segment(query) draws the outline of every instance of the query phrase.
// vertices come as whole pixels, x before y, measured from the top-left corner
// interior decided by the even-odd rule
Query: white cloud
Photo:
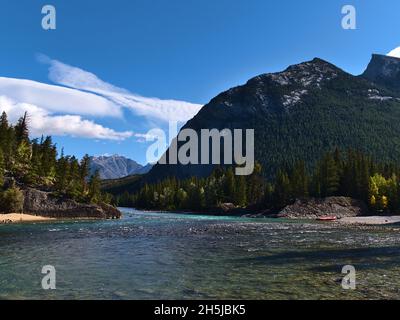
[[[387,56],[395,57],[400,58],[400,47],[398,47],[394,49],[387,54]]]
[[[164,100],[156,98],[143,97],[139,95],[131,93],[125,89],[117,87],[100,79],[94,74],[49,58],[40,54],[39,60],[44,63],[49,64],[49,79],[55,83],[79,90],[83,90],[100,95],[108,99],[117,105],[131,109],[138,115],[149,118],[153,120],[185,122],[192,118],[202,107],[202,105],[181,101],[173,100]]]
[[[29,128],[33,137],[44,135],[70,136],[105,140],[123,140],[132,136],[133,132],[117,132],[112,129],[104,127],[92,121],[82,119],[82,117],[77,115],[52,115],[46,110],[35,105],[26,103],[18,103],[9,98],[4,96],[0,96],[0,112],[5,111],[9,117],[10,121],[13,123],[26,112],[28,112],[29,120]]]
[[[44,109],[53,112],[97,116],[120,117],[122,114],[121,107],[117,105],[109,100],[95,94],[58,86],[46,84],[29,80],[9,78],[0,77],[0,94],[8,97],[15,101],[22,103],[27,103],[39,106]]]
[[[84,119],[83,117],[111,117],[122,118],[124,109],[130,110],[151,122],[185,122],[190,119],[201,109],[201,105],[180,101],[143,97],[103,81],[94,74],[49,58],[43,55],[38,56],[39,61],[49,65],[49,79],[59,85],[51,85],[31,80],[0,77],[0,111],[6,111],[13,123],[27,110],[30,120],[30,128],[32,136],[53,135],[81,137],[97,139],[124,140],[134,135],[132,131],[118,132],[113,129],[105,127],[91,120]],[[137,133],[136,138],[141,141],[146,138]]]
[[[158,138],[159,138],[159,136],[154,134],[148,133],[136,133],[135,132],[134,137],[138,139],[136,141],[141,143],[150,142],[148,141],[153,141]]]

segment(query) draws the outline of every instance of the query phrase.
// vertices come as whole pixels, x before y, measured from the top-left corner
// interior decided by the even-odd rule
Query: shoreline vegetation
[[[110,196],[100,191],[100,178],[98,172],[90,176],[90,159],[87,154],[80,160],[72,156],[66,156],[62,149],[60,154],[50,136],[30,140],[28,127],[29,117],[26,112],[14,126],[9,124],[7,115],[4,111],[0,117],[0,214],[15,213],[23,213],[42,216],[48,218],[90,218],[113,219],[121,217],[121,213],[110,204]],[[21,219],[30,219],[28,216]]]
[[[183,181],[173,177],[149,184],[144,181],[140,189],[135,190],[131,193],[114,194],[113,203],[121,207],[133,207],[138,209],[177,212],[194,212],[227,215],[244,215],[253,216],[262,215],[295,218],[314,218],[334,215],[339,218],[361,216],[388,216],[400,214],[400,167],[395,163],[382,163],[359,151],[349,149],[345,153],[337,148],[323,155],[315,167],[311,168],[303,161],[299,161],[292,166],[283,165],[272,178],[268,178],[260,163],[256,163],[254,173],[249,176],[236,176],[232,167],[217,166],[209,177],[192,177]]]

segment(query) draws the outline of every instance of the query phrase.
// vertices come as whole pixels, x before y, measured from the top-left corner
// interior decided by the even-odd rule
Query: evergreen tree
[[[40,175],[46,179],[46,180],[51,181],[55,178],[56,172],[56,162],[57,152],[56,148],[53,144],[51,136],[47,136],[43,141],[43,137],[42,136],[42,141],[40,146],[41,152],[41,157],[40,162],[41,160],[40,171]]]
[[[28,121],[28,116],[26,111],[23,116],[20,118],[15,126],[15,131],[16,141],[18,145],[24,142],[27,143],[29,142],[29,138]]]
[[[55,186],[56,190],[60,192],[61,193],[66,193],[67,191],[68,183],[68,179],[70,175],[70,169],[69,158],[64,156],[64,154],[63,149],[61,155],[56,164],[56,173]]]
[[[320,164],[320,169],[319,171],[320,175],[321,195],[324,197],[336,195],[336,191],[337,192],[340,185],[340,178],[338,168],[335,160],[332,155],[328,153],[324,157]]]
[[[282,208],[287,205],[291,202],[291,192],[290,181],[288,175],[285,171],[281,170],[280,170],[277,175],[274,191],[273,198],[273,203],[276,208]]]
[[[293,197],[298,198],[303,198],[308,196],[308,178],[304,161],[301,161],[296,163],[292,171],[292,173],[290,179],[292,187],[292,193]]]
[[[9,142],[8,140],[9,132],[9,127],[7,115],[5,112],[3,112],[0,118],[0,147],[3,151],[4,152],[8,152],[9,150],[9,148],[7,146]]]
[[[235,183],[234,194],[233,203],[238,206],[242,207],[246,206],[247,202],[247,199],[246,194],[247,196],[246,187],[246,180],[244,176],[237,176],[236,179]]]
[[[89,183],[89,200],[94,203],[99,202],[101,199],[101,191],[100,189],[101,185],[101,181],[100,176],[98,171],[96,171],[94,175],[91,176]]]
[[[88,155],[86,154],[82,159],[80,163],[79,172],[79,178],[80,190],[84,195],[86,192],[86,184],[87,186],[86,180],[89,175],[90,163],[90,159]]]
[[[2,149],[0,147],[0,190],[3,187],[4,181],[5,165],[3,153]]]
[[[229,167],[226,171],[224,178],[224,202],[233,202],[233,198],[235,193],[235,178],[234,171],[232,167]]]
[[[247,203],[252,204],[258,204],[263,201],[264,197],[265,186],[265,182],[262,173],[262,167],[260,163],[255,163],[255,165],[253,173],[249,176],[245,182],[245,189],[247,190],[247,194],[245,199]]]

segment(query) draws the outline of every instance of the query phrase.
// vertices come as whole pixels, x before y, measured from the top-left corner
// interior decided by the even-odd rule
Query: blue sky
[[[280,71],[289,65],[318,57],[325,59],[354,74],[359,74],[365,69],[372,53],[387,53],[400,45],[400,2],[395,0],[330,1],[308,0],[299,1],[287,0],[274,1],[260,0],[153,0],[75,1],[2,0],[0,6],[0,76],[4,91],[0,91],[0,103],[20,111],[28,104],[33,113],[39,113],[36,135],[42,129],[47,132],[55,132],[54,139],[68,153],[80,157],[86,153],[96,155],[117,153],[144,163],[146,149],[150,143],[144,143],[140,135],[155,127],[165,128],[167,117],[163,108],[173,108],[171,114],[184,119],[220,92],[245,82],[250,78],[262,73]],[[73,90],[62,92],[61,98],[47,95],[42,103],[40,94],[56,90],[55,86],[68,86],[86,93],[88,80],[98,85],[85,103],[80,104],[80,94],[73,98],[63,98]],[[41,26],[41,7],[46,4],[54,5],[57,11],[57,30],[44,31]],[[341,7],[346,4],[353,4],[357,11],[357,30],[345,30],[341,28]],[[103,101],[96,101],[100,89],[111,89]],[[34,80],[32,83],[9,82],[9,78]],[[71,130],[61,134],[60,126],[71,126]],[[127,108],[122,105],[121,97],[133,105]],[[78,126],[81,132],[74,137],[72,131]],[[20,85],[29,93],[21,94]],[[41,87],[37,83],[53,85]],[[147,110],[141,110],[145,101]],[[9,97],[7,90],[14,91]],[[145,99],[155,97],[161,100]],[[34,95],[28,90],[36,90]]]

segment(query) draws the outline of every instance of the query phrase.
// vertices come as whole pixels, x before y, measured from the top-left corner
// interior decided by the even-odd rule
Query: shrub
[[[23,211],[24,197],[23,193],[17,188],[10,188],[0,194],[0,212],[7,213],[19,213]]]

